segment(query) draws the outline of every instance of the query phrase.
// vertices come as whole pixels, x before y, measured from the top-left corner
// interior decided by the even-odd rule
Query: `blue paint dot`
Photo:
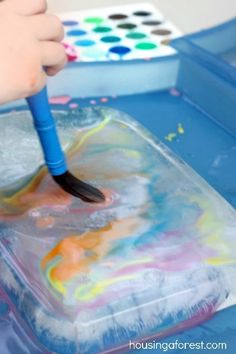
[[[72,26],[80,24],[79,23],[79,22],[71,20],[66,20],[68,21],[63,21],[63,25],[66,26]]]
[[[76,41],[75,44],[76,45],[82,47],[88,47],[92,46],[96,44],[96,42],[91,40],[78,40],[80,41]]]
[[[70,30],[72,31],[68,31],[67,34],[69,36],[81,36],[86,34],[87,32],[83,30]]]
[[[131,49],[129,47],[121,46],[116,46],[111,48],[110,48],[109,52],[110,50],[110,52],[121,56],[124,55],[129,54],[127,53],[131,52]]]
[[[9,312],[10,310],[9,306],[5,301],[1,299],[0,302],[0,316],[6,316]]]
[[[102,42],[107,43],[111,43],[120,42],[121,40],[121,38],[117,36],[104,36],[106,37],[102,37],[101,40]]]

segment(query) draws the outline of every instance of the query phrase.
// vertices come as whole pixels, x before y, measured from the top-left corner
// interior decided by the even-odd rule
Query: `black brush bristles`
[[[88,203],[101,203],[105,201],[105,197],[103,193],[99,190],[91,185],[84,182],[74,176],[68,171],[64,173],[64,174],[56,176],[52,176],[54,180],[63,190],[72,195]]]

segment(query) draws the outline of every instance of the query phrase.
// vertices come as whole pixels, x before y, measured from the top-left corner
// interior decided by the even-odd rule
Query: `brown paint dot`
[[[116,20],[120,20],[128,18],[128,16],[123,14],[113,14],[109,16],[109,19]]]
[[[165,39],[161,41],[161,44],[164,45],[169,45],[170,43],[170,39]]]
[[[155,29],[157,30],[153,30],[151,33],[155,35],[161,35],[159,36],[170,35],[172,32],[170,30],[166,29]]]

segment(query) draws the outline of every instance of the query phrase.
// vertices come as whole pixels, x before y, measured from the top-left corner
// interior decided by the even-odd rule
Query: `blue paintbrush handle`
[[[57,134],[55,123],[53,116],[52,116],[48,100],[47,90],[46,86],[42,91],[35,95],[28,98],[27,97],[27,101],[33,117],[34,125],[39,137],[43,151],[46,164],[52,176],[57,176],[62,174],[66,172],[67,170],[66,160],[60,144],[59,138]]]

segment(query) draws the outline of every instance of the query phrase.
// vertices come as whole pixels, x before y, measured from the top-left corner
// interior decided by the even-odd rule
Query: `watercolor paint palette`
[[[74,12],[59,15],[64,23],[65,33],[65,38],[64,43],[67,50],[68,57],[70,61],[80,61],[84,62],[99,61],[128,60],[152,58],[172,55],[176,52],[168,45],[171,39],[178,37],[181,33],[170,21],[166,19],[160,11],[152,5],[147,3],[139,3],[141,4],[125,5],[108,8],[93,9],[88,11]]]

